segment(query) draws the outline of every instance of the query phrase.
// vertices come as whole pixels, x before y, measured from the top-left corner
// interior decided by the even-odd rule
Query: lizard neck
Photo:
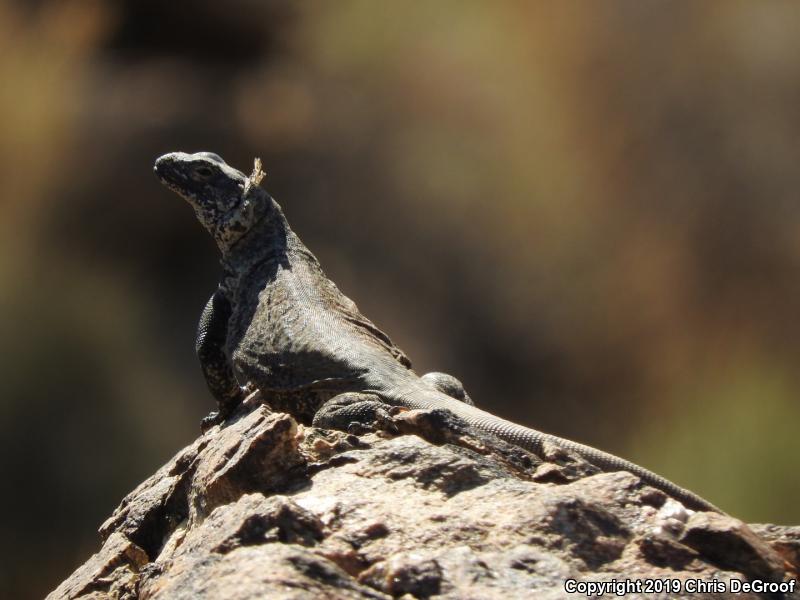
[[[268,195],[264,193],[266,201],[261,203],[260,214],[257,214],[251,227],[237,242],[224,250],[220,261],[224,274],[222,285],[223,291],[230,291],[237,285],[240,279],[255,268],[269,262],[285,269],[290,269],[302,262],[319,267],[318,261],[291,229],[281,207]]]

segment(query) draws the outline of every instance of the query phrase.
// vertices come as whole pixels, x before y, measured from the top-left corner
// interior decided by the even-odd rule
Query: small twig
[[[243,196],[247,196],[252,188],[257,187],[262,181],[266,174],[262,169],[262,162],[260,158],[256,157],[254,160],[254,166],[251,174],[245,183]]]

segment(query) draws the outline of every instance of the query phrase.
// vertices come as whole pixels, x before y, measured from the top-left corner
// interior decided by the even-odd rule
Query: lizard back
[[[320,402],[340,392],[363,390],[373,379],[370,375],[378,365],[393,372],[410,371],[411,362],[388,336],[361,313],[354,302],[340,291],[325,275],[315,257],[288,227],[278,205],[270,197],[275,213],[253,228],[241,249],[226,291],[232,305],[232,314],[228,328],[228,351],[238,379],[254,383],[260,389],[283,395],[306,396],[310,393]],[[247,261],[240,258],[243,252],[248,255]],[[276,234],[283,239],[275,241]]]

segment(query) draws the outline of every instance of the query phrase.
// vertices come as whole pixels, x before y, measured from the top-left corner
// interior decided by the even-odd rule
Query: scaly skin
[[[161,181],[192,204],[199,219],[214,238],[222,254],[223,279],[205,309],[198,329],[197,350],[207,382],[219,405],[219,412],[208,417],[206,425],[225,421],[251,388],[259,389],[276,409],[288,411],[308,423],[326,402],[346,392],[368,392],[387,404],[417,409],[447,409],[468,424],[540,455],[546,441],[573,452],[605,471],[627,470],[693,509],[722,512],[706,500],[633,463],[591,447],[515,424],[478,409],[462,397],[458,381],[443,375],[419,377],[411,370],[410,361],[324,274],[318,262],[290,228],[279,205],[258,185],[260,168],[249,177],[227,165],[218,155],[203,153],[169,153],[156,160],[155,171]]]

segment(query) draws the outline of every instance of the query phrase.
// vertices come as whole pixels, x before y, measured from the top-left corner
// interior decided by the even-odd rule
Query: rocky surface
[[[587,597],[578,587],[572,595],[565,586],[632,581],[626,598],[800,598],[796,581],[800,564],[800,528],[745,524],[729,516],[692,512],[625,472],[605,473],[554,447],[541,458],[465,429],[443,412],[406,411],[393,415],[387,431],[332,432],[298,425],[293,418],[251,401],[243,406],[235,422],[208,431],[127,496],[101,529],[102,547],[47,598],[238,599],[275,598],[469,598],[482,599]],[[789,592],[730,592],[730,583],[785,582]],[[692,585],[719,590],[692,594]]]

